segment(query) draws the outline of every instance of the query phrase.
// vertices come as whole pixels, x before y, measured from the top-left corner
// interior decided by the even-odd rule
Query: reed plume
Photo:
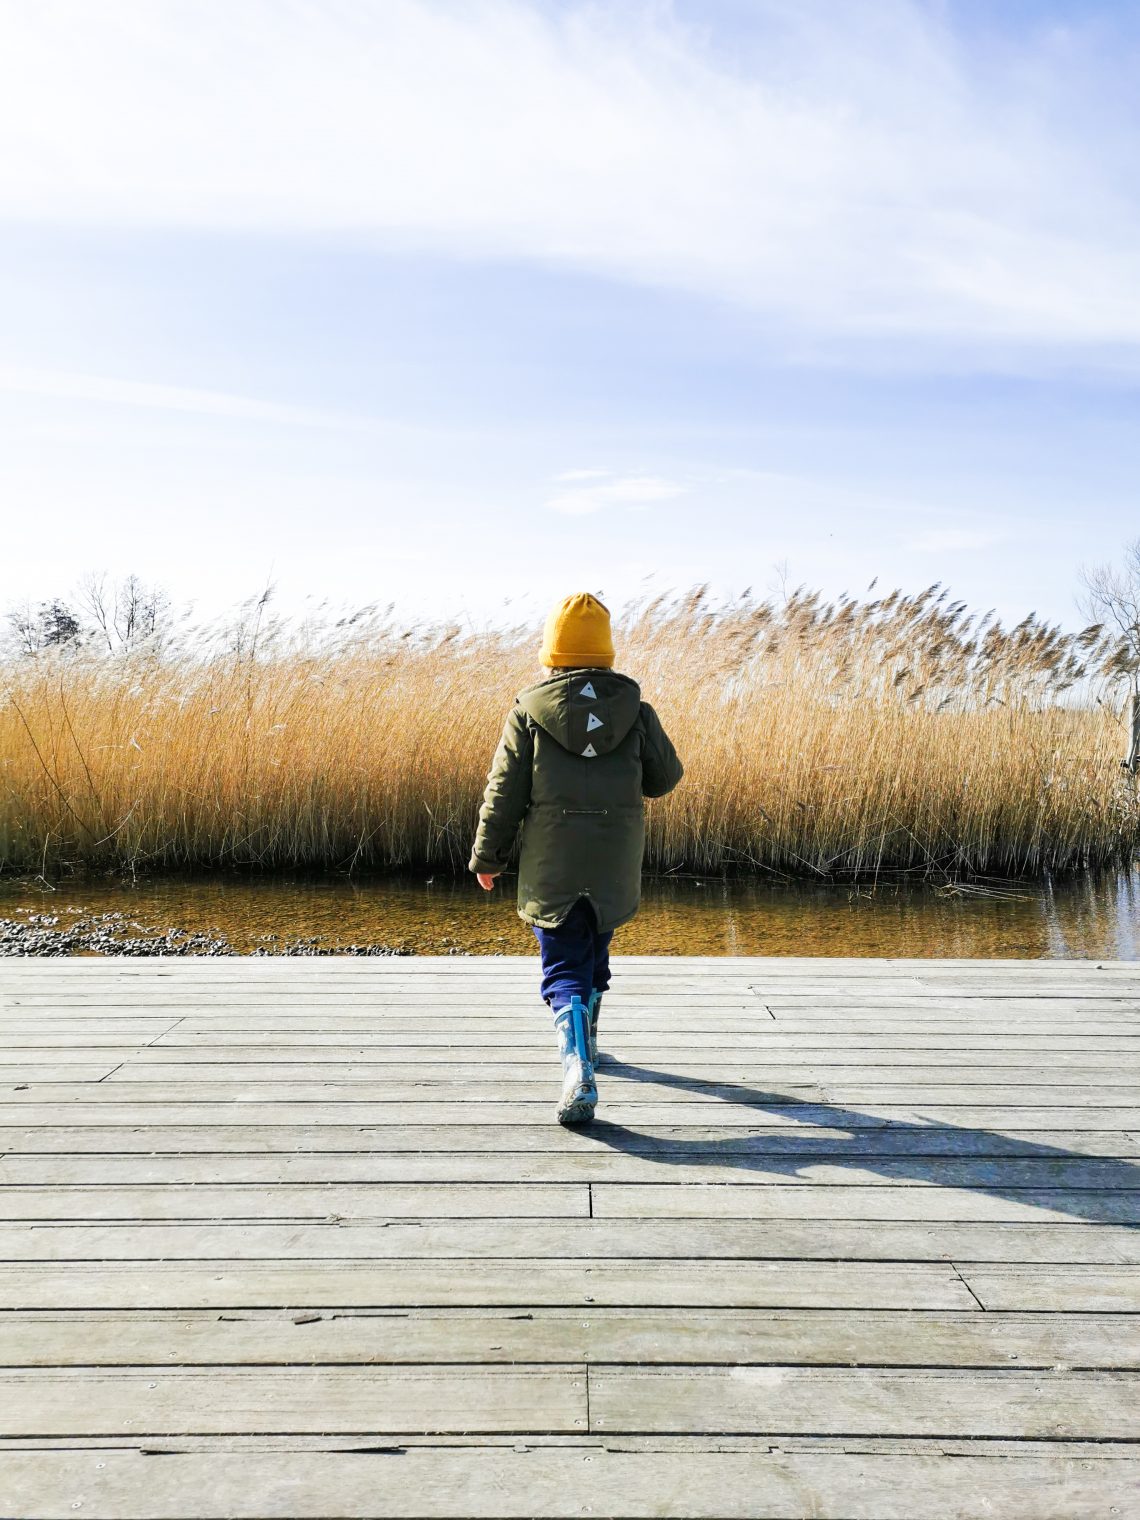
[[[620,668],[639,679],[686,762],[687,777],[673,796],[650,806],[646,865],[651,871],[760,872],[833,878],[902,871],[946,877],[1031,875],[1129,859],[1140,833],[1135,783],[1121,772],[1122,726],[1110,699],[1120,653],[1096,626],[1072,635],[1031,617],[1008,629],[991,615],[977,617],[934,585],[917,594],[831,601],[801,590],[779,604],[750,597],[716,605],[703,588],[629,607],[616,624]],[[391,608],[321,627],[261,619],[254,625],[114,657],[64,649],[0,665],[0,867],[44,871],[69,865],[138,870],[213,868],[463,869],[490,756],[513,694],[536,679],[537,628],[469,632],[446,626],[400,627]]]

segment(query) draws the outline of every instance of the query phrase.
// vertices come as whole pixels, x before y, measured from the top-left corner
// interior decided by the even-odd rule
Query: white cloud
[[[632,475],[618,476],[596,471],[572,471],[556,477],[557,481],[601,477],[591,484],[583,484],[550,497],[545,503],[547,509],[567,515],[587,515],[613,507],[640,510],[683,494],[685,487],[660,477]]]
[[[91,402],[139,408],[281,424],[323,427],[357,427],[365,424],[348,417],[218,391],[79,373],[0,365],[0,392],[55,400]]]
[[[1008,531],[982,528],[932,528],[908,540],[906,546],[908,550],[920,553],[966,551],[990,547],[1009,540],[1010,536]]]
[[[522,0],[390,0],[283,6],[273,1],[41,0],[6,5],[0,72],[0,215],[20,219],[330,233],[465,256],[533,259],[734,301],[812,342],[880,338],[1071,346],[1135,344],[1140,338],[1140,286],[1134,277],[1140,220],[1131,168],[1140,140],[1136,105],[1114,91],[1111,48],[1079,24],[1024,33],[1017,46],[954,34],[941,7],[903,0],[837,5],[831,0],[756,0],[735,15],[750,35],[718,53],[716,21],[688,28],[668,5],[525,4]]]

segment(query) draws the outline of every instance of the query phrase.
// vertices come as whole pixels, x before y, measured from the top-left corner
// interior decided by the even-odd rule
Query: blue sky
[[[975,606],[1073,620],[1078,565],[1112,557],[1139,531],[1136,428],[1140,367],[1140,113],[1129,85],[1140,61],[1140,5],[780,0],[712,4],[328,3],[0,0],[7,46],[0,70],[0,494],[5,530],[0,603],[64,592],[87,570],[138,571],[209,614],[275,579],[281,603],[395,601],[411,615],[536,615],[550,598],[584,584],[615,600],[706,579],[727,593],[789,579],[836,591],[941,580]]]

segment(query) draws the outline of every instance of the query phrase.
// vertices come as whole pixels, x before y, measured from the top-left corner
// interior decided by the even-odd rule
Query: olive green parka
[[[632,918],[639,906],[644,839],[644,797],[662,796],[678,784],[684,769],[653,708],[642,700],[637,682],[610,669],[580,668],[561,671],[519,695],[507,719],[488,779],[469,868],[476,873],[499,873],[505,868],[521,823],[518,887],[518,915],[532,925],[549,929],[560,924],[580,897],[591,902],[602,933]]]

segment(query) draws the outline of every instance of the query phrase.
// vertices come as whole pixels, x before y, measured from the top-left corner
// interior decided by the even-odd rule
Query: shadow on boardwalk
[[[734,1133],[711,1139],[687,1139],[681,1134],[655,1137],[599,1117],[582,1135],[612,1148],[666,1165],[714,1165],[773,1175],[798,1175],[806,1166],[845,1165],[901,1181],[913,1181],[972,1191],[1062,1213],[1084,1221],[1136,1227],[1140,1220],[1140,1165],[1115,1157],[1091,1156],[967,1126],[883,1119],[823,1102],[800,1100],[721,1079],[707,1081],[603,1057],[598,1076],[612,1075],[712,1097],[829,1131],[847,1131],[846,1138],[837,1135]],[[1028,1180],[1017,1162],[1043,1163],[1041,1180]],[[1096,1178],[1093,1183],[1065,1181],[1071,1171]]]

